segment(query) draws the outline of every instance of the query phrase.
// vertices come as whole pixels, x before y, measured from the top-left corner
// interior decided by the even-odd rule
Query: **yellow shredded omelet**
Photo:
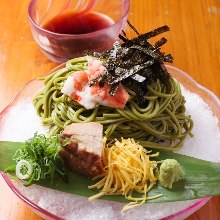
[[[102,156],[104,167],[103,173],[95,178],[96,179],[103,178],[98,182],[88,188],[93,190],[94,188],[101,189],[99,193],[89,198],[89,200],[93,200],[105,195],[124,195],[127,200],[131,201],[129,204],[125,205],[122,211],[141,205],[148,200],[157,198],[163,195],[162,194],[155,196],[151,197],[147,197],[147,193],[153,188],[156,183],[158,179],[157,161],[151,161],[149,157],[157,157],[159,153],[154,154],[150,154],[146,149],[137,143],[132,139],[123,139],[120,141],[116,140],[113,145],[104,143],[103,149]],[[142,194],[144,196],[136,198],[132,196],[135,191]]]

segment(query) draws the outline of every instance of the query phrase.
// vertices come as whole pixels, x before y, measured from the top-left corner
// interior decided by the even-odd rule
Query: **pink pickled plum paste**
[[[75,72],[68,77],[61,91],[70,97],[75,101],[82,105],[87,109],[92,109],[98,104],[114,108],[124,109],[125,105],[129,98],[129,94],[127,92],[124,88],[122,84],[120,84],[113,97],[109,93],[111,87],[112,86],[106,83],[103,87],[99,87],[99,82],[92,86],[89,86],[89,82],[99,76],[103,74],[106,70],[101,61],[94,58],[88,57],[88,68],[89,69]]]

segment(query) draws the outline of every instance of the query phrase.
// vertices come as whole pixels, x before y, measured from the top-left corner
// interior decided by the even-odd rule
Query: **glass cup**
[[[82,56],[84,55],[85,51],[91,51],[102,52],[111,48],[113,44],[118,38],[119,33],[125,28],[127,18],[130,5],[130,1],[128,0],[77,0],[32,0],[29,5],[28,11],[28,15],[33,36],[43,53],[51,60],[55,62],[64,62],[72,58]],[[60,33],[46,29],[47,24],[54,19],[67,15],[78,15],[80,19],[85,15],[92,14],[99,17],[100,21],[109,22],[107,27],[86,33],[71,34],[67,33]],[[88,28],[93,24],[87,22]],[[64,26],[68,23],[64,22],[60,26]]]

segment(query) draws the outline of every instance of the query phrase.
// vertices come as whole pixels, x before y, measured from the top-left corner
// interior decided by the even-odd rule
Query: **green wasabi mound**
[[[172,189],[172,187],[173,183],[179,181],[185,174],[180,165],[175,159],[167,159],[161,164],[159,174],[159,181],[162,186],[167,188]]]

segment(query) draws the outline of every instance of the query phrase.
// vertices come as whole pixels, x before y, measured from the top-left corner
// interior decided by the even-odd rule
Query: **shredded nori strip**
[[[173,63],[173,58],[170,54],[166,54],[160,51],[161,47],[167,42],[167,39],[163,37],[154,44],[150,44],[149,39],[165,32],[169,31],[169,27],[166,25],[163,26],[151,31],[144,34],[140,34],[134,26],[128,21],[128,24],[130,27],[138,36],[132,39],[128,39],[124,31],[119,35],[119,39],[123,40],[121,45],[118,41],[114,43],[114,48],[111,49],[102,53],[92,52],[87,52],[87,54],[92,56],[103,60],[103,64],[106,68],[106,72],[102,75],[98,77],[90,82],[90,87],[98,82],[100,87],[103,87],[105,83],[111,84],[110,94],[114,95],[120,83],[125,86],[132,89],[136,94],[138,101],[141,106],[147,104],[143,97],[147,89],[147,85],[151,85],[157,81],[158,79],[163,82],[167,80],[170,76],[163,62]]]

